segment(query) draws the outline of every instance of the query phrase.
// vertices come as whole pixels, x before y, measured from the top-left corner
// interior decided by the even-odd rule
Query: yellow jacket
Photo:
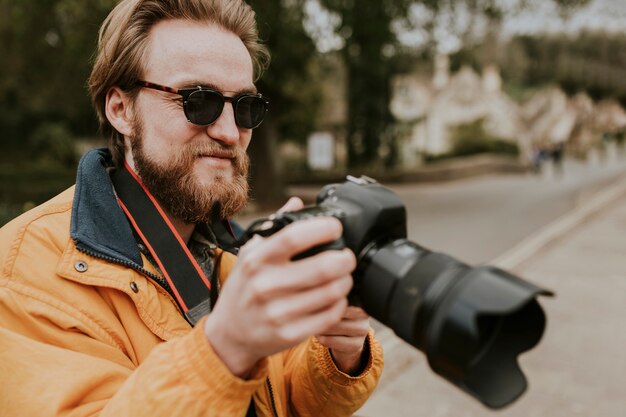
[[[0,415],[13,417],[52,416],[186,416],[245,416],[252,395],[258,416],[349,416],[361,406],[375,387],[382,371],[382,350],[371,333],[368,338],[371,359],[359,377],[351,377],[337,370],[327,350],[313,338],[294,348],[267,358],[258,364],[249,380],[243,380],[231,374],[206,341],[201,322],[192,330],[170,296],[149,275],[158,273],[146,259],[141,259],[143,270],[108,261],[104,255],[94,256],[80,244],[83,231],[78,233],[74,222],[80,222],[76,200],[86,197],[79,167],[78,185],[14,220],[0,230]],[[235,256],[224,256],[219,278],[223,280],[236,260]],[[97,205],[92,194],[80,204]],[[102,248],[102,253],[110,253],[112,248]],[[98,206],[89,209],[97,214]]]

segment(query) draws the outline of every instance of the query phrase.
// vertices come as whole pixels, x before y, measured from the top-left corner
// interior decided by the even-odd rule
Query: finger
[[[263,247],[258,246],[257,255],[261,260],[272,261],[288,261],[296,255],[300,254],[313,247],[336,240],[342,235],[342,228],[341,224],[337,219],[330,217],[318,217],[292,223],[273,235],[265,239]]]
[[[312,314],[329,307],[341,299],[346,297],[352,286],[352,279],[349,275],[342,278],[328,283],[322,286],[315,287],[306,291],[302,291],[286,296],[276,297],[266,306],[268,318],[275,323],[279,323]]]
[[[362,308],[353,306],[349,306],[344,314],[343,318],[346,319],[353,320],[364,319],[368,319],[369,315]]]
[[[345,336],[350,337],[365,336],[369,332],[370,326],[369,319],[367,319],[356,321],[347,321],[344,319],[337,324],[326,330],[319,335],[324,336]]]
[[[262,243],[264,239],[260,236],[255,234],[242,246],[241,247],[239,251],[239,257],[244,256],[245,253],[249,252],[254,251],[255,248]]]
[[[343,298],[332,305],[325,309],[311,315],[307,315],[283,325],[279,331],[280,336],[288,340],[301,340],[321,332],[322,330],[331,326],[339,321],[347,305],[347,300]]]
[[[278,211],[277,209],[277,213],[300,210],[304,207],[304,203],[303,202],[300,198],[296,197],[291,197]]]
[[[356,266],[356,260],[353,253],[348,249],[340,251],[326,251],[308,258],[275,266],[272,270],[255,280],[254,288],[265,300],[287,293],[292,293],[311,289],[350,275]]]

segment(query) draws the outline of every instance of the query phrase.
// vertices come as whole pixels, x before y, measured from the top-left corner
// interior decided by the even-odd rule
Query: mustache
[[[239,160],[245,157],[245,151],[234,147],[221,144],[217,142],[210,142],[208,143],[189,145],[186,154],[194,158],[210,156],[222,158]]]

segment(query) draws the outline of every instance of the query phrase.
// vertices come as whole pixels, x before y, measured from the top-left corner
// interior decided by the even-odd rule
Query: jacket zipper
[[[274,417],[278,417],[278,414],[274,397],[273,389],[270,381],[269,376],[268,376],[266,380],[266,386],[267,386],[271,404],[273,415]]]
[[[172,298],[174,300],[176,299],[170,286],[166,280],[161,277],[146,270],[140,266],[132,262],[123,260],[124,259],[115,258],[81,247],[76,243],[76,248],[80,251],[92,257],[96,258],[121,265],[127,267],[131,268],[140,273],[145,275],[159,284]]]

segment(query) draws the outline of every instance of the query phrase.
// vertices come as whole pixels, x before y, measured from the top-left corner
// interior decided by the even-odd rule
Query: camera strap
[[[179,234],[155,198],[128,164],[125,161],[123,166],[113,172],[111,176],[120,206],[125,213],[135,231],[140,237],[159,267],[186,319],[193,326],[204,316],[210,312],[211,306],[211,283]],[[229,246],[235,240],[228,220],[215,220],[211,226],[218,240],[231,240],[225,243]],[[219,263],[217,259],[214,268],[214,274],[217,278]],[[217,282],[212,283],[216,287]]]

